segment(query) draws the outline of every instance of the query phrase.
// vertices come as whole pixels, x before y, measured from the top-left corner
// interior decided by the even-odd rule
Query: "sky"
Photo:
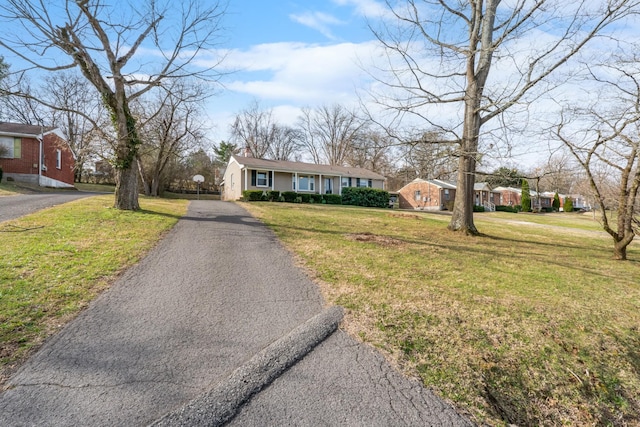
[[[369,27],[369,22],[375,27],[379,19],[386,16],[388,9],[382,0],[289,0],[281,1],[231,0],[228,12],[224,19],[226,41],[223,45],[229,52],[222,65],[224,70],[238,70],[222,79],[223,90],[209,102],[207,111],[212,125],[212,139],[214,143],[229,139],[229,128],[235,116],[254,101],[258,101],[261,107],[272,109],[276,120],[285,125],[294,125],[302,108],[336,103],[357,109],[361,99],[374,111],[377,107],[370,102],[369,94],[375,85],[367,70],[380,54],[380,46]],[[524,169],[544,163],[550,154],[549,143],[543,140],[531,145],[531,138],[539,137],[527,135],[525,144],[516,144],[512,149],[494,150],[497,155],[492,159],[485,157],[492,164],[487,167],[514,166]],[[459,110],[452,110],[453,105],[433,107],[433,114],[453,117],[454,122],[460,122]],[[544,43],[542,37],[538,40],[522,40],[522,46]],[[497,76],[504,75],[500,69],[491,74]]]
[[[207,101],[206,110],[210,131],[209,140],[216,144],[230,139],[230,127],[235,116],[257,101],[262,109],[272,109],[274,118],[283,125],[294,125],[303,107],[312,108],[336,103],[349,108],[357,108],[362,101],[375,112],[369,93],[380,86],[371,77],[372,63],[380,61],[380,45],[369,28],[368,22],[375,27],[388,13],[384,0],[228,0],[228,8],[222,20],[216,54],[197,58],[196,65],[211,66],[210,58],[220,54],[225,58],[216,68],[223,74],[216,94]],[[558,106],[554,99],[540,97],[532,104],[514,106],[511,110],[524,113],[511,122],[520,129],[504,138],[525,141],[511,150],[499,152],[494,147],[493,167],[519,165],[525,168],[542,163],[549,155],[549,143],[534,133],[527,133],[523,123],[539,112],[548,113]],[[515,57],[528,54],[533,48],[544,48],[553,38],[554,28],[543,25],[508,46],[507,51]],[[503,83],[520,77],[510,55],[504,55],[502,63],[495,62],[491,74],[492,84],[501,89]],[[458,124],[462,121],[460,107],[449,104],[429,107],[428,116]],[[595,95],[579,84],[556,92],[557,96],[572,100],[584,95],[589,102]],[[10,27],[17,24],[13,21],[0,23],[0,36],[12,38],[16,34],[24,35],[24,29]],[[637,25],[622,29],[620,40],[640,39]],[[57,0],[44,0],[52,16],[62,11],[62,3]],[[425,69],[437,69],[441,64],[440,57],[425,58]],[[19,60],[0,50],[12,66],[19,64]],[[109,6],[133,0],[104,0]],[[590,55],[596,58],[598,46],[596,42]],[[504,0],[501,7],[508,8],[513,0]],[[450,84],[454,91],[459,91],[458,81]],[[149,49],[149,57],[158,56],[158,52]],[[118,14],[126,19],[124,8]],[[603,51],[609,48],[603,38]],[[499,120],[493,120],[497,127],[501,124]],[[528,130],[537,130],[534,123]],[[425,79],[424,86],[432,84]],[[451,37],[458,38],[453,31]]]
[[[354,0],[270,1],[243,0],[230,2],[228,12],[223,21],[225,36],[229,39],[222,45],[229,51],[221,66],[226,70],[237,70],[222,79],[223,90],[209,102],[208,110],[214,129],[214,142],[228,139],[228,128],[234,116],[255,101],[265,108],[272,108],[277,121],[289,125],[294,124],[302,107],[314,107],[324,104],[338,103],[349,106],[358,104],[358,94],[367,90],[368,78],[360,63],[368,59],[376,45],[365,17],[374,17],[381,13],[382,5],[372,0]]]

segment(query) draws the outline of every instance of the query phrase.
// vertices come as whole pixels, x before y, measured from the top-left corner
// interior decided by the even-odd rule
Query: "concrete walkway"
[[[415,382],[398,375],[375,351],[357,342],[341,331],[331,333],[340,315],[337,309],[326,309],[316,287],[295,264],[270,231],[234,203],[195,200],[184,218],[141,263],[127,271],[115,284],[26,363],[9,382],[9,388],[0,395],[0,426],[44,425],[67,426],[220,425],[227,423],[240,426],[301,425],[385,426],[390,425],[471,425],[468,421]],[[234,398],[255,381],[245,398]],[[309,337],[321,342],[325,335],[330,336],[314,349]],[[228,403],[222,419],[219,409],[223,401]]]

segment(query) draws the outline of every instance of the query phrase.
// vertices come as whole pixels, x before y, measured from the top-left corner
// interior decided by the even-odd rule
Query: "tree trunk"
[[[617,260],[626,260],[627,258],[627,246],[629,246],[622,241],[616,241],[614,245],[614,259]]]
[[[473,62],[470,61],[467,76],[469,82],[466,93],[464,126],[461,144],[456,193],[452,218],[448,228],[453,231],[459,231],[471,236],[479,234],[473,220],[474,190],[476,166],[476,157],[478,150],[478,138],[481,120],[479,113],[481,90],[473,72]]]
[[[139,173],[139,177],[141,181],[142,186],[144,193],[146,196],[150,196],[151,194],[150,186],[148,181],[145,177],[145,172],[142,161],[138,158],[137,159],[137,165]]]
[[[459,231],[469,235],[477,235],[478,231],[475,226],[473,218],[473,202],[475,178],[475,160],[472,156],[464,155],[460,156],[455,199],[452,218],[448,228],[453,231]]]
[[[118,136],[118,143],[115,151],[116,179],[115,208],[123,210],[139,210],[138,193],[138,167],[137,152],[140,142],[137,132],[135,119],[130,112],[126,98],[122,76],[118,76],[114,81],[116,89],[116,94],[109,94],[106,105],[110,106]]]
[[[117,168],[116,171],[115,208],[123,210],[139,210],[140,208],[138,201],[138,180],[137,159],[134,157],[131,161],[129,167],[125,168]]]
[[[160,180],[161,180],[159,175],[155,175],[152,179],[151,184],[151,196],[156,197],[160,196],[159,195]]]

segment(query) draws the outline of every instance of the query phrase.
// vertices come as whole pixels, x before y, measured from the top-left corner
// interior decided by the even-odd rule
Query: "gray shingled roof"
[[[15,123],[4,122],[0,122],[0,132],[8,134],[32,135],[36,136],[50,131],[56,129],[53,127],[44,127],[36,125],[32,125]]]
[[[260,159],[250,157],[234,156],[232,157],[241,165],[254,169],[258,169],[271,170],[283,172],[293,172],[340,176],[371,179],[384,180],[384,176],[362,168],[352,167],[346,167],[305,163],[301,162],[295,162],[274,160]]]
[[[440,180],[434,179],[428,180],[420,178],[416,178],[408,184],[407,185],[414,183],[428,183],[435,186],[444,189],[456,190],[456,186],[455,184]]]

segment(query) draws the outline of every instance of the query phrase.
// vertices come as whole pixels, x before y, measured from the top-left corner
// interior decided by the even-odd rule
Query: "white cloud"
[[[226,85],[228,89],[263,99],[287,101],[302,105],[314,105],[322,103],[343,101],[349,98],[354,99],[356,86],[362,84],[363,72],[356,61],[358,57],[369,56],[371,49],[375,48],[375,44],[371,43],[356,44],[352,43],[343,43],[324,46],[295,43],[278,43],[254,46],[249,51],[230,52],[229,59],[234,68],[255,72],[254,74],[244,75]]]
[[[219,97],[213,98],[209,108],[210,118],[219,125],[217,131],[212,134],[213,141],[226,140],[228,136],[227,132],[234,115],[246,108],[253,99],[257,99],[264,108],[272,108],[276,119],[283,124],[294,125],[301,112],[302,107],[314,107],[324,104],[339,103],[347,107],[354,107],[358,102],[357,89],[366,92],[370,83],[368,77],[358,64],[360,58],[369,58],[377,47],[375,41],[365,43],[339,43],[328,45],[320,45],[300,43],[278,43],[257,45],[245,50],[232,50],[227,52],[227,58],[224,63],[225,67],[239,71],[229,76],[225,82],[226,91]]]
[[[389,10],[386,6],[384,2],[380,2],[373,0],[333,0],[334,3],[340,6],[353,6],[356,13],[367,18],[384,17],[389,14]]]
[[[342,25],[345,23],[334,16],[321,12],[306,12],[302,14],[291,14],[289,16],[293,21],[318,31],[326,37],[332,40],[336,39],[331,30],[331,27],[337,25]]]

